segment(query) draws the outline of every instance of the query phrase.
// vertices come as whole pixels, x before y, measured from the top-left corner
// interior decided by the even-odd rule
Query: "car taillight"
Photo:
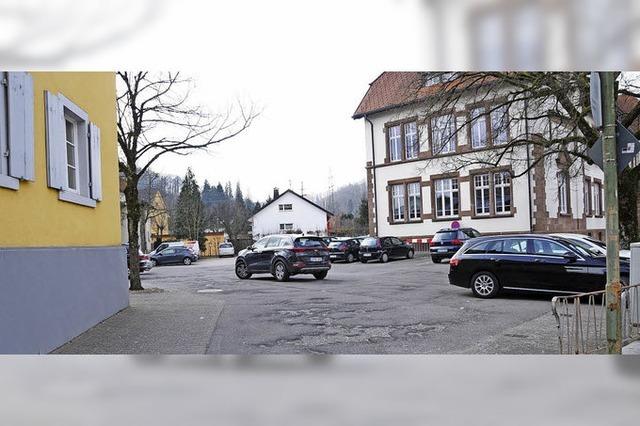
[[[427,240],[427,245],[430,246],[432,242],[432,240],[433,239],[429,238]]]
[[[461,259],[454,257],[452,258],[451,258],[449,262],[451,266],[455,267],[459,265]]]
[[[141,260],[149,260],[149,256],[147,255],[141,255],[139,256]]]
[[[462,244],[461,240],[457,239],[453,239],[455,240],[452,240],[452,244],[455,245],[462,245]]]
[[[296,253],[304,253],[306,250],[306,248],[299,247],[295,247],[294,249],[293,247],[293,252]]]

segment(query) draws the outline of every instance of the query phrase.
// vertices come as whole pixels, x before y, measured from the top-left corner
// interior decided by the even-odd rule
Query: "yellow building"
[[[120,243],[120,221],[115,75],[111,72],[92,73],[38,72],[1,72],[0,92],[0,228],[0,353],[38,353],[49,352],[101,321],[128,306],[126,255]]]
[[[157,191],[154,196],[152,203],[153,208],[150,216],[151,226],[151,234],[153,239],[160,237],[161,240],[163,235],[170,235],[169,220],[168,210],[164,199],[159,191]]]

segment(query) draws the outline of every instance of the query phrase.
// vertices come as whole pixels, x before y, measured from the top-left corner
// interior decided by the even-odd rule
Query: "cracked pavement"
[[[506,294],[491,300],[474,299],[470,290],[450,286],[447,279],[448,265],[432,263],[428,257],[418,256],[411,260],[392,261],[386,264],[335,263],[325,280],[319,281],[305,275],[292,277],[291,282],[279,283],[270,276],[256,276],[248,280],[239,280],[234,273],[234,259],[203,259],[190,266],[163,266],[143,275],[143,286],[161,291],[131,295],[131,307],[95,327],[59,349],[58,353],[198,353],[221,354],[409,354],[436,353],[557,353],[557,342],[555,322],[550,311],[550,295]]]

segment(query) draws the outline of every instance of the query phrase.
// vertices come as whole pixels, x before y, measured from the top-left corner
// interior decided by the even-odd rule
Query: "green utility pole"
[[[621,291],[619,253],[620,246],[619,237],[618,188],[617,154],[616,135],[615,72],[600,72],[602,96],[603,133],[603,157],[605,190],[606,226],[606,243],[607,251],[606,266],[607,272],[606,295],[606,330],[609,354],[621,354],[622,345],[621,308]]]

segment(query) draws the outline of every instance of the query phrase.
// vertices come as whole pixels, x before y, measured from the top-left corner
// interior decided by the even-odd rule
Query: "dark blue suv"
[[[290,235],[270,235],[262,238],[251,246],[239,253],[235,263],[235,272],[239,279],[249,279],[253,274],[266,273],[272,274],[279,281],[288,281],[291,276],[299,274],[311,274],[318,280],[324,279],[331,267],[328,248],[321,237]]]
[[[481,235],[478,231],[472,228],[457,228],[459,229],[444,228],[435,233],[434,237],[429,240],[429,249],[432,261],[435,263],[440,263],[445,258],[451,258],[463,245],[468,240],[472,238],[480,237]]]

